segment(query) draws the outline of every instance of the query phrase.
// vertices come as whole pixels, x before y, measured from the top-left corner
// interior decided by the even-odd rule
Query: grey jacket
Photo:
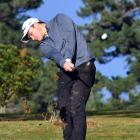
[[[46,23],[46,27],[48,31],[48,35],[40,44],[39,49],[42,57],[46,57],[49,59],[53,59],[57,64],[60,68],[63,68],[64,63],[67,58],[71,59],[73,63],[75,66],[76,67],[83,63],[88,61],[94,58],[90,53],[90,51],[88,50],[86,42],[83,36],[80,32],[77,27],[74,23],[70,18],[63,14],[57,14],[53,19]]]

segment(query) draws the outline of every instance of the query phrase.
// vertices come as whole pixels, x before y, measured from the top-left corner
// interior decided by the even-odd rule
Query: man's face
[[[29,29],[28,34],[28,38],[32,39],[34,41],[39,41],[40,42],[43,38],[44,35],[43,34],[41,27],[39,23],[34,23]]]

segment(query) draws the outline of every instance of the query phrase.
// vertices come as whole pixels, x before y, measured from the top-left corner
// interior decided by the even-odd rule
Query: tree
[[[55,63],[50,61],[51,62],[44,63],[44,65],[41,65],[39,74],[37,79],[33,85],[35,87],[33,92],[32,94],[31,101],[30,101],[32,105],[33,111],[36,112],[46,112],[48,107],[48,104],[52,102],[53,98],[54,95],[55,97],[56,91],[56,87],[57,89],[56,85],[58,78],[56,73],[57,69]]]
[[[0,0],[0,13],[1,11],[0,18],[0,43],[4,45],[1,45],[1,53],[3,53],[4,51],[5,53],[4,56],[0,59],[4,61],[3,62],[1,65],[3,68],[7,68],[6,67],[10,69],[8,65],[10,64],[11,68],[16,66],[13,66],[15,61],[23,61],[19,59],[19,56],[20,50],[23,45],[20,40],[21,38],[21,26],[23,21],[29,17],[29,16],[25,14],[27,11],[38,8],[43,2],[43,0],[31,0],[33,1],[27,0],[22,1],[20,0]],[[20,90],[19,94],[20,93],[21,94],[25,92],[26,92],[27,89],[26,84],[29,83],[31,84],[31,82],[33,79],[29,76],[30,77],[25,77],[26,79],[22,78],[20,82],[18,78],[16,82],[15,80],[15,85],[12,85],[12,82],[7,88],[8,90],[12,90],[11,94],[7,95],[9,96],[4,97],[2,93],[5,92],[6,95],[8,91],[7,90],[6,92],[4,87],[2,88],[1,86],[1,103],[6,105],[6,104],[5,100],[9,100],[11,95],[12,97],[19,91],[14,91],[13,87],[17,86],[16,88]],[[22,73],[23,68],[24,70],[23,75],[25,72],[25,75],[29,74],[30,76],[31,68],[32,67],[36,64],[30,63],[34,61],[39,61],[35,59],[37,58],[32,57],[28,57],[24,62],[25,64],[21,65],[18,70],[19,70],[20,68]],[[4,82],[4,83],[6,87],[6,81],[8,85],[11,82],[10,75],[13,76],[13,72],[11,75],[10,71],[7,71],[7,73],[2,70],[0,74],[4,74],[6,79],[3,81],[1,81],[1,85]],[[6,51],[8,48],[12,55],[14,52],[13,53],[14,48],[16,48],[15,51],[15,60],[13,59],[5,61],[3,58],[9,55],[11,55],[10,54],[5,52]],[[24,85],[26,90],[21,90],[19,88]],[[19,74],[20,76],[17,75],[17,78],[23,77],[21,73],[20,73]],[[33,66],[26,67],[24,66],[26,65],[28,66],[28,64]],[[15,45],[19,47],[17,48],[12,46]],[[12,89],[8,89],[11,85]],[[10,46],[12,47],[11,51],[9,47]],[[24,51],[21,51],[23,54],[24,56]],[[31,44],[27,45],[29,46],[33,45]],[[28,89],[32,89],[30,88],[28,86]],[[9,45],[9,44],[13,44],[14,45]],[[37,45],[32,44],[35,46]],[[33,72],[34,74],[34,69]],[[27,83],[24,82],[26,81]],[[17,59],[16,57],[17,55]],[[13,60],[13,64],[12,62]],[[1,71],[1,67],[0,69]]]
[[[19,97],[24,96],[28,94],[32,91],[31,82],[31,81],[35,79],[37,75],[39,64],[39,63],[38,59],[35,58],[30,56],[30,55],[25,54],[26,51],[20,53],[19,49],[15,46],[11,45],[2,45],[1,43],[0,48],[0,104],[1,108],[5,108],[10,99],[14,96]]]
[[[140,2],[137,0],[112,0],[108,1],[104,0],[82,0],[84,5],[78,12],[78,15],[82,17],[82,18],[91,17],[93,18],[93,22],[85,26],[84,28],[87,32],[87,35],[86,35],[88,43],[97,59],[98,63],[105,64],[109,62],[116,57],[123,56],[125,57],[129,67],[129,71],[127,73],[127,78],[112,77],[112,79],[106,79],[106,81],[110,81],[111,82],[106,82],[104,86],[106,86],[112,94],[112,98],[117,101],[120,102],[119,96],[122,92],[127,90],[127,92],[131,91],[132,90],[137,86],[139,86],[140,82],[139,77],[139,67],[140,63],[139,59],[140,43],[140,34],[139,29],[140,21],[138,17],[140,14]],[[107,39],[103,40],[101,37],[102,33],[107,33],[108,37]]]
[[[122,109],[125,103],[121,98],[121,94],[124,93],[129,93],[130,89],[132,89],[134,85],[131,83],[136,81],[135,80],[134,77],[128,76],[127,78],[123,78],[118,76],[119,77],[112,77],[112,79],[108,80],[108,82],[106,84],[109,91],[111,92],[112,96],[110,100],[110,101],[112,104],[112,109]]]

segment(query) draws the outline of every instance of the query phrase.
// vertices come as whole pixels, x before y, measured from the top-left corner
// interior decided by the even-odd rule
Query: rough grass
[[[140,113],[138,112],[125,112],[121,111],[123,112],[105,112],[89,114],[88,120],[87,125],[88,123],[87,135],[87,139],[85,140],[139,140],[140,138]],[[27,121],[0,121],[0,140],[62,140],[62,130],[61,125],[57,124],[53,122],[52,123],[50,122],[38,120],[29,120]]]

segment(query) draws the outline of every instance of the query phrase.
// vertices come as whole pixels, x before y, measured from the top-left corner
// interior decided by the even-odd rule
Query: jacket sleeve
[[[75,30],[75,24],[73,22],[70,18],[63,14],[58,14],[56,18],[58,26],[59,26],[61,36],[62,36],[64,40],[65,38],[65,46],[64,46],[66,51],[65,52],[65,59],[68,58],[72,59],[73,58],[75,51],[76,43],[75,39],[76,41],[75,37],[76,39]]]
[[[39,51],[40,49],[40,53],[42,57],[47,57],[48,59],[52,59],[53,60],[62,68],[64,68],[65,59],[58,50],[49,44],[47,45],[46,43],[42,43],[41,45],[40,43]]]

